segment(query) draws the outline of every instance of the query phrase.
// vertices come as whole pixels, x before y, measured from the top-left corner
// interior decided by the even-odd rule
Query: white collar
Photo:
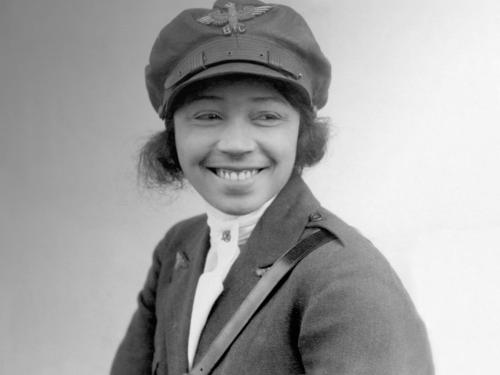
[[[207,219],[207,223],[210,229],[210,235],[211,241],[222,236],[224,231],[230,231],[231,236],[237,236],[239,245],[245,244],[257,223],[265,211],[276,197],[273,197],[256,210],[244,215],[230,215],[219,210],[206,202]]]

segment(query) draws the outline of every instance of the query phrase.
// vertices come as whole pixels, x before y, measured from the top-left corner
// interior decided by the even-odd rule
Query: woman
[[[212,9],[188,9],[169,23],[156,38],[146,72],[146,80],[151,102],[165,123],[166,129],[146,143],[141,158],[141,167],[147,181],[163,185],[181,184],[186,179],[207,202],[207,213],[181,222],[171,228],[154,252],[153,263],[138,301],[138,307],[113,363],[112,374],[181,374],[200,370],[199,361],[214,348],[213,342],[252,290],[285,252],[319,229],[333,240],[313,250],[283,277],[216,363],[211,374],[433,374],[433,368],[425,329],[400,281],[381,254],[355,230],[320,206],[300,177],[302,169],[319,161],[324,153],[327,137],[326,123],[316,118],[316,110],[326,103],[331,68],[302,17],[289,7],[247,1],[216,1]]]

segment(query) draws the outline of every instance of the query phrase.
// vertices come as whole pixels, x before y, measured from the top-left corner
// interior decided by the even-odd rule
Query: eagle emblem
[[[225,35],[230,35],[233,33],[244,33],[246,30],[246,26],[239,21],[245,21],[261,15],[269,11],[274,7],[270,5],[256,6],[244,6],[239,9],[238,10],[233,2],[228,2],[223,6],[228,10],[218,9],[212,11],[207,15],[196,20],[205,25],[223,26],[222,31]]]

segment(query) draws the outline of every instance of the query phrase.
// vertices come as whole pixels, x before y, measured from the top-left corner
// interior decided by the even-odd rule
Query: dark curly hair
[[[179,163],[176,148],[173,115],[177,109],[190,100],[190,93],[195,93],[216,85],[233,82],[237,80],[247,80],[251,82],[262,82],[277,90],[300,114],[300,119],[296,158],[294,168],[300,174],[304,167],[312,166],[321,160],[325,153],[329,135],[329,118],[319,118],[306,96],[289,83],[275,79],[271,79],[259,76],[237,74],[197,81],[181,90],[177,95],[165,119],[165,130],[154,134],[144,145],[140,151],[138,163],[138,176],[145,186],[153,188],[176,187],[182,187],[184,182],[184,175]]]

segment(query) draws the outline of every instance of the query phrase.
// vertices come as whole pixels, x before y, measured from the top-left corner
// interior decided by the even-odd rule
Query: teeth
[[[258,173],[258,169],[253,169],[237,171],[218,168],[216,169],[215,169],[217,176],[223,179],[233,181],[241,181],[249,179],[256,175]]]

